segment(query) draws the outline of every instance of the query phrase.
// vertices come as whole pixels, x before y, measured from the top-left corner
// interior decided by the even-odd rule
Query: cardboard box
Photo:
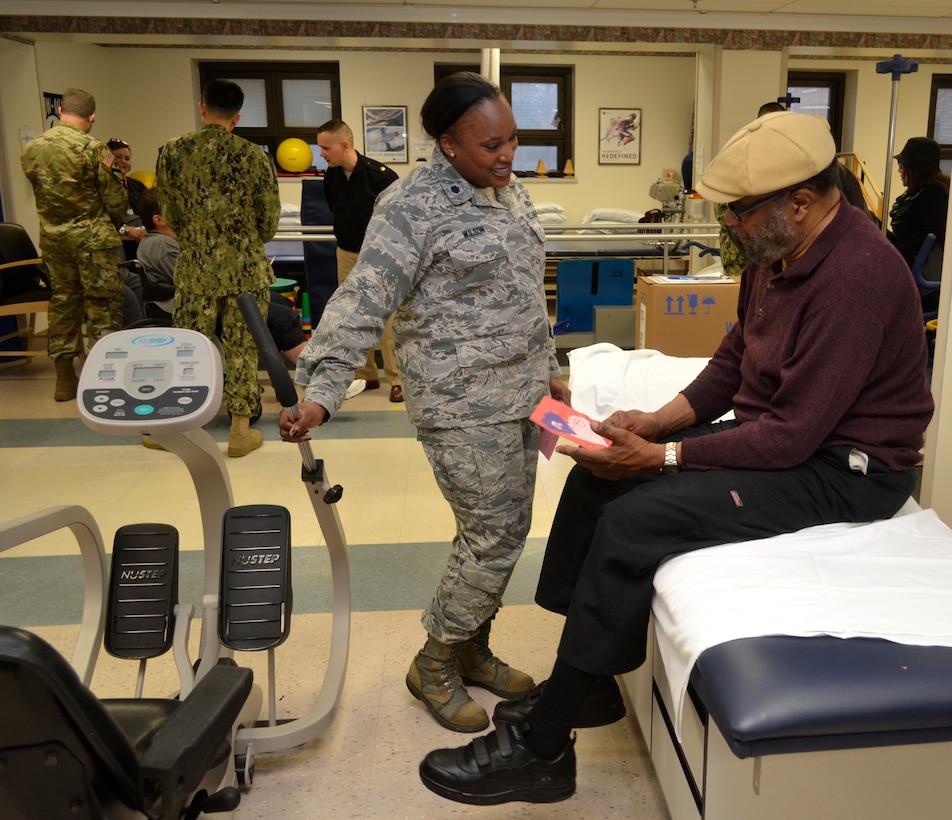
[[[710,357],[730,328],[736,323],[739,282],[729,278],[679,278],[668,276],[646,276],[638,278],[636,295],[637,313],[636,347],[640,349],[655,349],[669,355],[688,357]]]

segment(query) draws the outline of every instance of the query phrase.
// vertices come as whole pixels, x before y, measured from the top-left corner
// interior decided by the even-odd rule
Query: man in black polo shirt
[[[319,126],[317,133],[317,142],[329,167],[324,176],[324,188],[327,201],[334,216],[334,232],[337,242],[337,261],[338,283],[342,283],[355,264],[378,194],[398,179],[398,175],[390,168],[355,151],[352,129],[340,119],[333,119]],[[391,387],[390,402],[403,402],[402,384],[396,368],[391,333],[391,324],[388,320],[380,344],[385,374]],[[369,353],[366,365],[355,372],[355,382],[347,396],[356,395],[362,388],[359,383],[364,380],[366,389],[380,388],[379,376],[373,348]]]

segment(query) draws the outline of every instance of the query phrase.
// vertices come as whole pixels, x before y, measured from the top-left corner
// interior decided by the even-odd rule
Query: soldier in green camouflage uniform
[[[48,312],[48,351],[58,373],[54,396],[59,402],[75,398],[78,379],[72,361],[84,354],[82,327],[85,315],[86,330],[92,342],[122,326],[123,292],[119,265],[121,241],[118,231],[129,205],[119,169],[107,146],[89,135],[95,116],[95,99],[88,92],[70,87],[64,93],[58,124],[26,144],[21,156],[21,167],[33,187],[40,224],[39,246],[49,274],[52,292]]]
[[[277,231],[280,214],[280,201],[274,167],[263,149],[232,133],[245,95],[236,83],[212,79],[204,89],[200,109],[203,125],[201,129],[168,142],[161,150],[157,170],[157,186],[165,219],[181,243],[176,269],[174,324],[214,336],[218,327],[224,352],[226,405],[233,419],[227,454],[233,457],[242,456],[261,446],[261,433],[248,427],[251,416],[259,413],[261,388],[257,380],[258,352],[235,299],[244,291],[253,294],[266,317],[269,301],[269,286],[275,279],[263,246]]]
[[[512,110],[493,84],[475,74],[454,75],[436,86],[422,109],[424,129],[439,142],[430,161],[380,194],[355,267],[329,301],[317,330],[299,360],[298,381],[306,386],[300,419],[293,424],[284,413],[281,420],[282,438],[296,442],[340,408],[355,371],[378,340],[391,313],[394,347],[408,410],[442,493],[454,511],[457,529],[449,561],[432,603],[421,618],[430,637],[410,668],[406,684],[444,727],[469,733],[488,726],[488,714],[469,697],[462,683],[476,684],[507,698],[533,688],[531,677],[504,664],[488,650],[489,630],[529,529],[538,456],[538,430],[527,418],[546,393],[569,400],[555,355],[543,288],[545,237],[526,189],[510,172],[516,141]]]
[[[715,207],[715,216],[720,225],[720,234],[719,238],[720,258],[725,275],[735,278],[740,277],[746,264],[746,259],[742,251],[731,238],[724,224],[724,216],[727,209],[726,205],[718,203]]]

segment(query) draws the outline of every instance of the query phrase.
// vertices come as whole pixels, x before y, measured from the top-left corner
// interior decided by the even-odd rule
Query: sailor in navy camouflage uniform
[[[488,725],[488,714],[467,695],[463,682],[479,685],[507,699],[534,687],[531,678],[494,657],[488,647],[490,626],[529,530],[538,455],[538,430],[528,417],[545,394],[568,401],[568,389],[560,378],[543,289],[544,235],[526,188],[510,174],[516,141],[513,112],[496,87],[478,75],[463,72],[438,83],[422,108],[423,127],[438,141],[432,159],[380,194],[356,266],[329,302],[317,331],[299,360],[298,381],[306,386],[298,423],[282,414],[282,438],[296,442],[338,410],[349,384],[392,313],[395,350],[409,413],[443,494],[454,511],[457,527],[449,562],[433,600],[421,618],[429,637],[407,675],[407,686],[443,726],[459,731],[474,732]]]
[[[157,186],[165,219],[180,241],[180,253],[176,263],[174,326],[196,330],[212,338],[220,326],[225,365],[225,401],[232,420],[227,453],[231,457],[243,457],[263,444],[260,432],[249,428],[251,418],[260,414],[261,387],[258,382],[258,350],[236,302],[237,295],[251,292],[266,317],[270,301],[269,287],[275,277],[264,247],[277,231],[280,215],[280,200],[276,174],[271,160],[260,147],[233,133],[244,98],[243,90],[233,81],[214,79],[204,87],[200,107],[202,128],[167,142],[160,151],[157,167]]]

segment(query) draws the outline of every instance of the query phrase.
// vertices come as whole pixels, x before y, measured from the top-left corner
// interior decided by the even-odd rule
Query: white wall
[[[750,52],[708,48],[695,55],[654,56],[503,54],[503,62],[565,64],[570,58],[575,67],[575,180],[527,180],[527,186],[536,201],[560,201],[570,222],[578,222],[592,207],[607,206],[646,210],[657,205],[647,193],[664,168],[678,168],[687,151],[692,115],[697,111],[698,164],[701,168],[732,133],[754,116],[760,104],[780,95],[787,69],[848,71],[855,95],[848,101],[843,150],[853,150],[863,158],[881,189],[886,176],[891,77],[875,73],[875,60],[866,56],[849,59],[809,59],[776,52]],[[362,105],[406,104],[410,137],[423,136],[418,111],[432,84],[434,62],[478,61],[478,52],[304,51],[177,48],[108,48],[74,43],[40,42],[34,46],[0,40],[0,103],[3,112],[0,140],[0,180],[7,216],[35,229],[32,197],[19,169],[19,128],[25,124],[41,131],[41,93],[60,92],[70,84],[85,88],[96,96],[98,105],[94,134],[100,138],[121,137],[132,145],[134,170],[153,170],[159,147],[168,139],[197,127],[198,60],[332,60],[340,63],[343,118],[353,125],[360,123]],[[639,166],[598,165],[597,156],[599,107],[641,107],[643,117],[642,160]],[[911,136],[926,133],[931,75],[936,68],[921,64],[918,73],[905,75],[900,82],[894,153]],[[282,184],[282,199],[296,202],[299,186],[296,180]],[[892,198],[902,191],[894,162],[890,164]],[[416,164],[412,162],[394,167],[402,176]]]
[[[5,221],[19,221],[36,240],[38,233],[38,219],[34,210],[31,187],[20,169],[21,129],[28,129],[33,135],[43,131],[42,107],[39,98],[33,47],[0,38],[0,124],[0,195],[3,199]],[[16,208],[15,203],[21,203],[22,207]]]
[[[419,120],[419,108],[433,84],[433,62],[459,62],[461,55],[442,52],[297,51],[113,48],[43,41],[36,46],[37,82],[12,82],[5,71],[0,76],[0,91],[21,109],[36,105],[35,124],[40,129],[40,96],[43,91],[60,92],[70,84],[87,89],[97,98],[97,117],[93,133],[102,140],[118,136],[132,145],[134,170],[153,170],[159,147],[169,139],[197,127],[197,61],[221,59],[339,61],[343,118],[354,126],[360,124],[363,105],[407,105],[410,137],[423,136]],[[694,102],[695,60],[693,56],[632,57],[580,55],[571,59],[575,66],[575,181],[529,181],[530,192],[537,201],[554,200],[563,203],[568,221],[579,221],[588,210],[598,206],[624,207],[643,211],[659,205],[648,196],[648,189],[665,168],[678,168],[687,151]],[[643,119],[642,163],[637,166],[599,166],[597,161],[598,107],[641,107]],[[5,208],[20,221],[29,222],[33,199],[19,190],[5,195]],[[565,63],[565,57],[556,55],[503,55],[504,63]],[[299,185],[294,181],[282,183],[282,200],[294,201]],[[3,131],[6,140],[16,128],[4,104]],[[412,162],[393,166],[403,176],[416,164]],[[19,174],[18,162],[3,168]]]
[[[774,101],[785,92],[786,77],[783,71],[783,52],[720,50],[719,56],[719,72],[720,102],[715,136],[718,146],[723,145],[737,130],[757,117],[758,110],[764,103]]]

